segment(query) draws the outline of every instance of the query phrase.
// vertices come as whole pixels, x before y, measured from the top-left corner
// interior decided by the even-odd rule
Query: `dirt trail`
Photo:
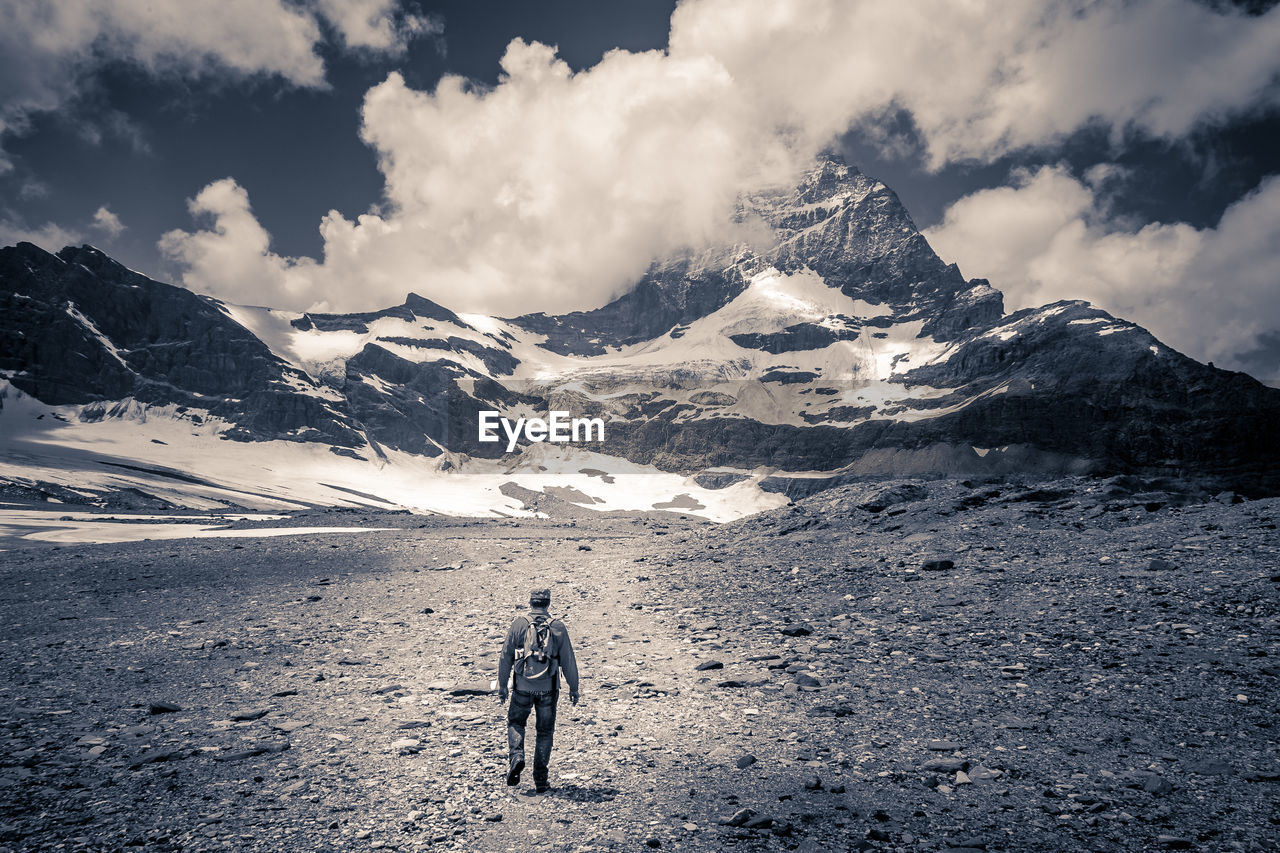
[[[833,497],[728,527],[645,519],[463,523],[401,519],[402,531],[252,540],[151,542],[0,553],[0,850],[418,850],[780,849],[997,850],[1268,849],[1278,837],[1273,794],[1280,764],[1276,734],[1278,502],[1113,513],[1095,520],[1018,501],[955,515],[952,495],[907,513],[857,514]],[[562,694],[549,794],[505,787],[505,711],[489,688],[503,635],[534,584],[553,588],[553,612],[566,618],[584,677],[577,709]]]
[[[32,576],[20,555],[6,555],[8,633],[3,649],[10,701],[10,755],[27,764],[7,767],[9,839],[30,850],[68,840],[92,848],[138,842],[161,847],[230,846],[241,850],[289,844],[314,849],[455,844],[468,849],[524,848],[531,842],[569,845],[632,844],[636,837],[696,836],[719,816],[706,795],[705,747],[709,730],[724,724],[721,707],[689,689],[694,658],[637,570],[655,539],[643,525],[512,525],[213,543],[189,542],[96,546],[38,553],[51,570]],[[569,623],[583,675],[583,701],[576,709],[562,696],[550,795],[533,796],[530,772],[516,790],[505,787],[505,712],[488,689],[505,629],[535,583],[552,585],[553,609]]]

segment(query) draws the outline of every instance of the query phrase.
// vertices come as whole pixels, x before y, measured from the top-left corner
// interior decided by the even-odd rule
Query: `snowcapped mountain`
[[[968,280],[935,255],[891,190],[835,159],[823,161],[791,191],[743,198],[738,216],[772,241],[723,247],[655,264],[630,292],[596,311],[504,318],[457,313],[411,293],[403,305],[358,315],[303,314],[229,304],[150,280],[87,246],[50,254],[28,243],[0,251],[0,478],[11,494],[76,502],[265,507],[349,504],[467,513],[660,508],[726,518],[784,503],[786,497],[857,477],[1145,472],[1199,477],[1253,492],[1280,488],[1280,451],[1270,432],[1280,420],[1280,393],[1246,376],[1198,364],[1166,347],[1141,328],[1077,301],[1004,315],[1000,293],[983,280]],[[605,442],[572,444],[480,442],[476,423],[487,409],[513,419],[562,410],[606,422]]]

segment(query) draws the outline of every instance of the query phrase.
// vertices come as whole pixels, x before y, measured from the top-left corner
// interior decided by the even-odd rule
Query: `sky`
[[[456,309],[505,315],[597,307],[627,290],[654,259],[736,238],[733,211],[738,194],[792,182],[822,151],[834,151],[895,189],[939,255],[1004,291],[1008,310],[1079,297],[1142,325],[1185,354],[1276,383],[1280,376],[1280,14],[1274,3],[1197,0],[1056,0],[1052,2],[917,0],[618,0],[614,2],[324,0],[0,0],[0,245],[27,239],[51,250],[87,241],[147,275],[235,302],[302,310],[368,310],[399,303],[410,290]]]

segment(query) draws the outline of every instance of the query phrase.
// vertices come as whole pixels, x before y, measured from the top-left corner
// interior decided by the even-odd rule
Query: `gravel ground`
[[[0,739],[0,849],[15,850],[710,849],[774,850],[1271,850],[1280,848],[1277,599],[1280,501],[1206,501],[1073,481],[1031,489],[1005,484],[922,483],[840,488],[731,525],[713,526],[674,515],[470,522],[365,513],[313,513],[299,523],[400,527],[394,531],[26,549],[0,552]],[[562,698],[549,794],[504,786],[505,714],[489,687],[504,631],[534,585],[551,585],[554,612],[565,616],[584,676],[579,707]]]

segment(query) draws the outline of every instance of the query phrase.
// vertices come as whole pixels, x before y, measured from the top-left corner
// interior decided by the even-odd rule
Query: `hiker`
[[[508,725],[509,761],[506,783],[510,786],[517,785],[525,765],[524,748],[526,723],[531,709],[536,709],[536,738],[533,773],[536,791],[540,794],[548,789],[548,767],[552,747],[561,670],[568,685],[571,704],[577,705],[579,698],[578,671],[567,629],[561,620],[551,618],[548,612],[551,598],[550,589],[534,589],[530,595],[530,613],[516,617],[509,630],[502,651],[498,669],[499,703],[506,703],[508,696],[508,677],[515,675],[507,717]]]

